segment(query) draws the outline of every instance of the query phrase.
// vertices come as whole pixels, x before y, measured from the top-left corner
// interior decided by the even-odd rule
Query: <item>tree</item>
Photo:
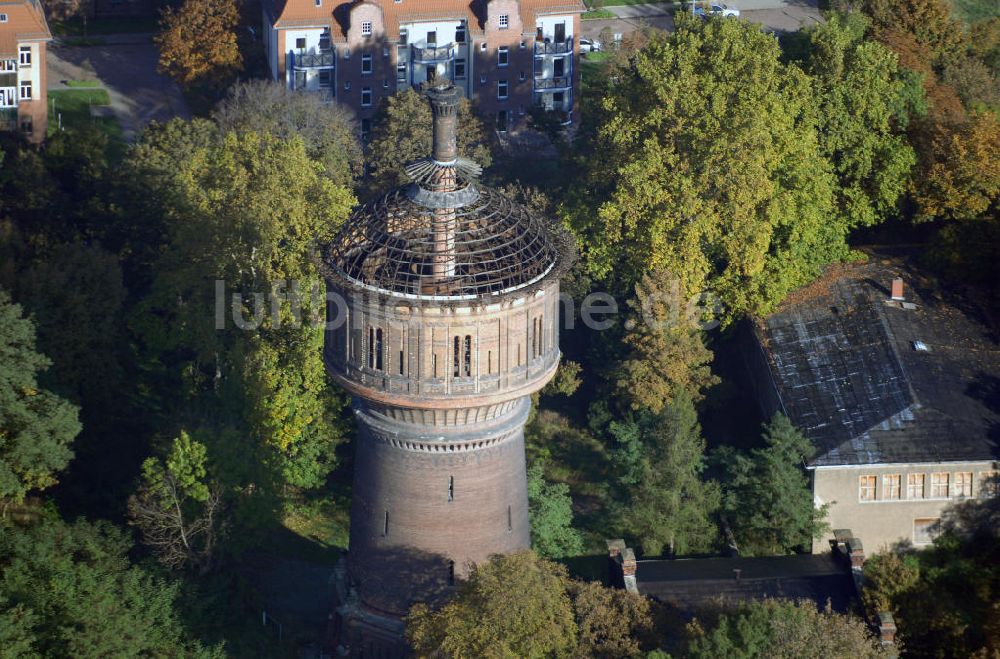
[[[86,19],[93,14],[94,4],[93,0],[46,0],[43,4],[45,8],[45,14],[49,20],[64,21],[78,17],[82,19],[86,28]]]
[[[143,480],[138,492],[129,499],[129,513],[132,523],[141,530],[144,544],[150,546],[164,565],[173,568],[189,567],[203,574],[211,569],[222,530],[222,502],[219,484],[208,478],[206,447],[183,432],[173,441],[167,459],[149,458],[142,465]]]
[[[468,580],[459,583],[454,599],[434,612],[425,603],[413,606],[406,620],[406,636],[418,657],[532,657],[565,656],[575,648],[576,628],[572,603],[566,591],[566,572],[564,567],[538,558],[534,553],[528,551],[509,555],[496,555],[484,564],[474,566]]]
[[[223,133],[252,131],[285,140],[298,136],[303,140],[309,157],[323,164],[327,175],[334,184],[350,188],[363,171],[363,154],[359,140],[357,123],[349,109],[342,104],[325,102],[319,94],[289,90],[285,84],[271,81],[255,80],[234,85],[214,112],[213,118]]]
[[[371,177],[367,186],[373,193],[409,181],[403,169],[404,164],[430,155],[432,146],[432,115],[429,103],[422,93],[408,88],[408,90],[385,97],[374,121],[371,140],[368,147],[368,163],[371,169]],[[474,114],[470,102],[464,98],[459,105],[457,142],[460,155],[473,160],[486,169],[492,164],[489,134],[482,120]]]
[[[581,658],[612,659],[641,656],[645,638],[652,632],[653,624],[651,599],[621,589],[605,587],[595,582],[571,581],[568,586],[578,629],[578,646],[574,655]]]
[[[680,296],[680,283],[663,269],[644,275],[635,286],[635,298],[628,302],[630,312],[625,324],[626,332],[623,340],[628,351],[625,358],[615,367],[616,384],[616,397],[626,409],[634,411],[646,409],[657,415],[681,390],[688,392],[696,401],[702,399],[702,392],[720,380],[711,373],[710,365],[714,354],[705,346],[703,333],[695,324],[703,319],[693,316],[689,307]]]
[[[242,437],[245,444],[231,456],[245,466],[242,487],[256,482],[252,490],[260,490],[261,465],[277,471],[278,483],[310,488],[321,484],[334,462],[334,448],[342,432],[337,422],[344,398],[330,387],[322,360],[323,323],[310,321],[323,313],[322,285],[312,250],[331,239],[355,202],[349,190],[325,177],[323,166],[310,158],[300,137],[283,140],[270,134],[231,133],[199,147],[182,140],[177,147],[184,159],[163,155],[174,147],[170,140],[146,151],[140,169],[159,189],[168,242],[157,265],[153,291],[143,302],[133,326],[156,362],[167,364],[189,404],[209,404],[217,411],[211,436]],[[226,328],[219,330],[212,310],[221,303]],[[215,280],[224,282],[225,299],[216,300]],[[237,327],[229,311],[249,322]]]
[[[817,141],[816,102],[808,77],[795,65],[782,64],[777,39],[742,21],[702,21],[678,14],[676,32],[650,35],[646,44],[611,74],[617,80],[603,100],[594,157],[589,158],[570,208],[570,219],[578,235],[589,272],[595,277],[630,288],[647,272],[661,269],[677,276],[681,299],[688,300],[708,290],[716,294],[724,307],[719,318],[724,324],[746,313],[767,313],[790,291],[814,277],[822,265],[847,256],[847,225],[831,219],[836,181]]]
[[[839,182],[836,191],[837,206],[844,225],[850,228],[869,226],[879,223],[897,208],[897,203],[906,190],[915,156],[902,131],[907,126],[894,123],[905,85],[897,70],[897,56],[880,43],[865,40],[869,21],[859,12],[829,14],[827,22],[810,29],[811,50],[808,65],[819,93],[819,141],[822,152],[832,163]]]
[[[242,69],[242,58],[237,43],[236,28],[239,22],[239,13],[236,0],[185,0],[179,8],[167,7],[163,8],[160,24],[161,32],[153,39],[160,50],[158,70],[168,75],[183,87],[189,88],[196,84],[209,83],[222,87],[229,78]]]
[[[693,624],[693,637],[689,644],[687,656],[693,659],[714,659],[721,657],[736,659],[750,659],[756,657],[770,657],[776,659],[822,659],[826,657],[845,657],[868,658],[882,657],[883,653],[861,619],[828,611],[818,611],[813,602],[794,603],[778,600],[765,600],[742,606],[737,612],[720,616],[717,625],[705,633]]]
[[[50,365],[51,361],[35,350],[35,328],[31,321],[22,317],[20,306],[11,303],[9,295],[0,288],[0,497],[21,501],[29,490],[45,488],[57,483],[56,474],[67,466],[73,454],[69,446],[81,429],[77,408],[51,392],[40,387],[37,381],[38,374]]]
[[[24,653],[15,651],[14,656],[71,656],[83,659],[132,656],[222,657],[221,647],[206,649],[188,636],[177,613],[178,583],[169,583],[142,568],[130,564],[127,555],[133,544],[126,534],[108,523],[79,521],[71,524],[47,516],[26,528],[2,522],[0,528],[0,639],[12,637]],[[12,621],[19,627],[11,630]],[[9,649],[5,644],[0,654]]]
[[[619,514],[624,534],[636,539],[644,554],[652,557],[666,550],[678,554],[709,549],[714,545],[718,534],[712,516],[719,504],[718,484],[702,480],[705,446],[691,396],[679,389],[673,402],[658,415],[645,414],[635,421],[633,431],[641,444],[633,466],[632,486],[627,493]]]
[[[780,413],[764,426],[764,447],[754,449],[747,455],[726,446],[718,450],[713,458],[722,471],[723,495],[722,509],[742,555],[771,555],[788,553],[802,547],[808,547],[813,539],[820,536],[826,527],[824,521],[826,507],[815,508],[804,462],[816,452],[810,442]]]
[[[544,461],[536,460],[527,470],[527,481],[532,543],[532,547],[539,556],[550,558],[559,558],[578,555],[583,552],[583,539],[579,532],[572,527],[573,511],[569,488],[565,483],[551,483],[546,481],[544,475]]]

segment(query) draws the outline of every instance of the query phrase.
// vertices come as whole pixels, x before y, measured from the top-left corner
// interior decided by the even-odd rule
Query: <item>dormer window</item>
[[[373,29],[371,21],[363,21],[361,24],[361,32],[362,36],[367,37],[372,36]]]
[[[500,14],[498,20],[498,24],[500,29],[508,29],[509,25],[509,14]]]

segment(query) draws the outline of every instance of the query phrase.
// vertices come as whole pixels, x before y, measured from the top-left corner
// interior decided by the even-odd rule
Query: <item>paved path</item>
[[[822,21],[821,14],[817,6],[817,0],[722,0],[727,4],[739,8],[741,12],[741,19],[762,25],[765,30],[773,32],[794,31]],[[673,21],[672,14],[676,5],[667,3],[606,7],[619,18],[604,20],[588,20],[582,22],[583,37],[597,38],[603,30],[608,29],[612,34],[619,33],[627,35],[645,26],[649,26],[667,31],[673,31]]]
[[[121,125],[125,139],[131,141],[146,124],[153,120],[164,121],[175,116],[190,118],[190,112],[177,86],[168,79],[155,72],[158,54],[149,34],[102,35],[103,45],[89,46],[72,46],[56,41],[50,46],[48,60],[48,89],[66,89],[66,80],[98,79],[108,89],[111,100],[111,110]]]

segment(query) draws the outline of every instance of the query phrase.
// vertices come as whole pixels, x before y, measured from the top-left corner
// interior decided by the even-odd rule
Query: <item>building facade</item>
[[[272,77],[291,88],[313,91],[353,108],[366,135],[381,99],[402,89],[417,88],[435,77],[446,77],[504,132],[524,126],[532,106],[557,113],[563,122],[571,125],[577,113],[580,75],[578,66],[581,2],[569,0],[429,0],[365,0],[345,3],[332,0],[272,0],[263,4],[265,51]]]
[[[817,452],[808,463],[816,506],[827,506],[828,533],[813,542],[813,552],[829,552],[836,529],[850,529],[870,554],[899,543],[928,546],[951,510],[965,501],[997,495],[997,474],[1000,463],[997,430],[1000,426],[1000,402],[995,384],[1000,376],[1000,351],[989,329],[972,315],[944,302],[946,298],[904,260],[872,257],[871,262],[842,267],[795,294],[774,314],[755,323],[744,352],[764,414],[783,413],[811,440]],[[974,308],[972,301],[964,301],[964,308]]]
[[[4,130],[21,132],[30,140],[37,143],[44,139],[47,129],[47,94],[46,57],[47,43],[52,39],[40,2],[36,0],[7,0],[0,3],[0,126]]]
[[[530,548],[523,428],[530,410],[530,396],[552,378],[558,365],[559,278],[569,263],[572,242],[562,229],[476,181],[480,167],[457,154],[456,121],[462,92],[443,76],[429,92],[434,118],[432,156],[406,166],[413,184],[385,193],[356,212],[324,252],[323,264],[329,299],[324,358],[332,377],[351,393],[359,430],[356,447],[349,553],[338,577],[334,635],[340,653],[355,656],[404,656],[403,619],[414,602],[439,603],[470,568],[494,555]]]

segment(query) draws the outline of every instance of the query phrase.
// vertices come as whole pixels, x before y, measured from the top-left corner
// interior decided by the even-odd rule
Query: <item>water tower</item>
[[[457,152],[456,129],[460,92],[446,80],[427,92],[433,111],[433,154],[405,167],[413,183],[390,191],[359,209],[323,253],[324,274],[331,297],[324,359],[332,376],[353,395],[353,408],[358,422],[349,552],[338,581],[337,642],[352,655],[395,656],[403,652],[402,619],[412,602],[439,602],[474,563],[485,561],[491,554],[513,552],[530,546],[523,428],[531,406],[530,396],[551,379],[558,365],[559,280],[571,258],[571,241],[563,229],[535,215],[502,193],[476,182],[481,168]]]

